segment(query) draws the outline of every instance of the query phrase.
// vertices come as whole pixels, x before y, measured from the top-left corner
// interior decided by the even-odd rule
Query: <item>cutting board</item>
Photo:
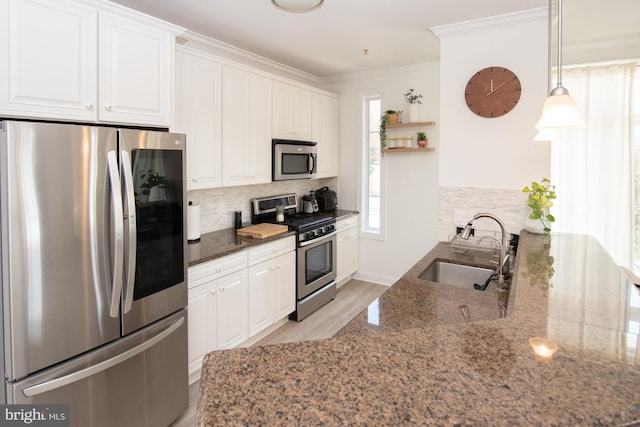
[[[237,235],[242,236],[255,238],[262,239],[267,238],[279,234],[284,233],[288,231],[288,227],[284,225],[266,223],[262,223],[242,228],[237,230]]]

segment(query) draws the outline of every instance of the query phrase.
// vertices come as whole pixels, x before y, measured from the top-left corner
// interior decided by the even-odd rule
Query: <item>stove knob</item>
[[[307,239],[311,237],[309,232],[305,233],[304,234],[304,239]]]
[[[315,231],[311,231],[308,233],[310,237],[314,237],[316,236],[316,232]]]

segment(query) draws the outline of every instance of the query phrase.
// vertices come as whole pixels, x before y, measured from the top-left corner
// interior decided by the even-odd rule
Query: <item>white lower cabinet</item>
[[[217,349],[223,349],[233,348],[248,338],[248,308],[247,304],[248,294],[248,281],[246,269],[218,280],[217,289],[217,302],[216,306],[217,328]]]
[[[232,348],[238,346],[249,338],[287,316],[295,310],[295,239],[293,235],[275,241],[191,267],[188,273],[188,330],[189,378],[190,384],[199,379],[202,362],[205,355],[211,351]]]
[[[249,267],[249,334],[253,335],[261,331],[275,322],[287,316],[295,310],[295,252],[291,252]]]
[[[188,334],[189,384],[198,379],[203,357],[209,352],[215,350],[217,346],[217,313],[216,309],[217,303],[217,285],[215,280],[208,283],[189,290],[188,307]]]
[[[337,235],[337,277],[336,282],[340,285],[351,277],[351,275],[357,271],[359,266],[358,259],[359,255],[358,228],[358,215],[342,220],[336,222]]]

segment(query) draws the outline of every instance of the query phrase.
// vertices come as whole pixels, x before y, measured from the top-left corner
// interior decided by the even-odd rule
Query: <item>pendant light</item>
[[[557,50],[557,84],[548,97],[543,106],[543,111],[541,116],[535,127],[537,129],[552,129],[585,126],[581,118],[574,99],[570,96],[568,91],[562,84],[562,0],[558,0],[558,28],[557,41],[558,45]],[[552,0],[549,0],[549,8],[551,16]],[[549,38],[551,39],[552,35],[550,25]]]
[[[294,13],[305,13],[313,10],[320,7],[324,0],[271,0],[272,4],[279,9],[289,12]]]

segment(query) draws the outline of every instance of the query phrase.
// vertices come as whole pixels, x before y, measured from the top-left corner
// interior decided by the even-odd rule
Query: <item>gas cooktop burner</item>
[[[330,216],[321,214],[296,214],[294,215],[286,216],[283,223],[287,225],[292,229],[296,231],[299,231],[304,229],[313,228],[330,223],[335,222],[334,218]]]

